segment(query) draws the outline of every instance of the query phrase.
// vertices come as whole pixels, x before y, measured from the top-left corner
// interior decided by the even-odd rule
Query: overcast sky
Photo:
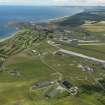
[[[105,5],[105,0],[0,0],[0,5]]]

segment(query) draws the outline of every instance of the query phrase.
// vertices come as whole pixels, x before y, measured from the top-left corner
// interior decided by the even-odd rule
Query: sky
[[[62,6],[76,5],[105,5],[105,0],[0,0],[0,5],[49,5],[47,6],[54,5],[61,6],[64,5]]]

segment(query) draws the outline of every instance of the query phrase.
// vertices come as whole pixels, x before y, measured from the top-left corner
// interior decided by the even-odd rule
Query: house
[[[86,65],[84,67],[85,71],[89,71],[94,72],[94,69]]]
[[[33,53],[37,53],[37,51],[36,50],[32,50]]]
[[[54,82],[52,81],[45,81],[41,82],[38,82],[32,85],[32,89],[44,88],[54,84]]]
[[[77,39],[72,39],[70,43],[71,45],[76,46],[78,45],[79,40]]]
[[[94,72],[94,69],[88,66],[89,65],[84,65],[80,64],[77,66],[83,70],[81,71],[87,71]]]
[[[11,76],[20,76],[20,73],[15,69],[9,72]]]
[[[73,86],[72,85],[69,81],[65,80],[63,81],[58,81],[61,86],[65,88],[69,89]]]
[[[61,81],[59,81],[57,82],[59,83],[54,86],[53,84],[53,88],[52,88],[43,95],[48,98],[52,98],[60,96],[61,94],[67,92],[65,93],[69,93],[66,95],[77,95],[78,91],[78,87],[73,87],[73,86],[69,81],[65,80]]]

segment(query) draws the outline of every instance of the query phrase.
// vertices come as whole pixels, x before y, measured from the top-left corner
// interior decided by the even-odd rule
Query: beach
[[[17,31],[13,33],[12,32],[10,36],[3,38],[0,39],[0,42],[3,42],[13,37],[19,32],[21,31]]]

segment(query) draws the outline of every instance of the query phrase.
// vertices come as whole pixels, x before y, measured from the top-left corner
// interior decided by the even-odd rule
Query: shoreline
[[[11,35],[7,37],[3,38],[0,39],[0,43],[5,41],[8,40],[13,37],[19,32],[21,31],[19,30],[13,33],[11,33]]]
[[[71,15],[67,15],[54,18],[46,20],[48,22],[59,21],[57,20],[61,21],[61,20],[72,16],[79,13],[83,12],[83,10],[80,11],[76,13]]]
[[[13,37],[13,35],[3,38],[0,39],[0,43],[5,41]]]
[[[63,17],[59,17],[52,19],[48,19],[47,22],[49,22],[58,21],[59,19],[59,21],[66,18],[71,17],[69,16],[61,16]]]
[[[0,43],[5,41],[8,40],[13,37],[19,32],[21,31],[19,30],[18,30],[15,32],[9,34],[11,35],[4,38],[0,38]],[[59,20],[60,21],[65,18],[69,17],[71,16],[61,16],[63,17],[59,17],[51,19],[46,20],[47,23],[57,21]],[[44,22],[40,22],[38,23],[42,23]]]
[[[35,22],[31,21],[28,22],[36,24],[39,23],[47,23],[56,21],[60,20],[60,22],[62,18],[63,19],[71,16],[67,15],[69,16],[65,15],[67,16],[62,16],[53,18],[42,20],[37,22],[33,21]]]
[[[15,36],[20,30],[18,30],[15,32],[9,34],[11,35],[4,38],[0,38],[0,43],[5,41]],[[63,19],[67,17],[70,17],[68,16],[61,16],[63,17],[59,17],[51,19],[46,20],[45,22],[47,22],[47,23],[59,20]],[[40,22],[37,23],[43,23],[44,21],[44,20]]]
[[[50,19],[45,20],[45,22],[49,23],[50,22],[55,22],[53,21],[57,22],[55,21],[61,21],[66,18],[71,17],[69,16],[60,16],[62,17],[58,17]],[[11,32],[10,36],[8,36],[4,38],[0,38],[0,43],[5,41],[15,36],[17,32],[18,33],[20,30],[17,31],[12,33]],[[43,23],[44,21],[44,20],[40,22],[37,23]],[[80,13],[80,12],[79,11],[79,13]],[[71,16],[72,16],[72,15],[71,14]]]
[[[5,41],[13,37],[19,32],[21,31],[19,29],[18,31],[11,33],[10,36],[8,36],[4,38],[0,38],[0,43]],[[50,19],[46,20],[47,23],[57,21],[68,17],[70,16],[61,16],[63,17],[59,17],[52,19]],[[41,23],[43,22],[38,22]]]
[[[71,15],[59,16],[60,17],[51,18],[46,20],[42,20],[38,22],[33,22],[36,23],[43,23],[46,22],[44,23],[48,22],[46,23],[51,22],[62,21],[64,19],[72,16],[79,13],[83,12],[82,9],[81,11]]]

